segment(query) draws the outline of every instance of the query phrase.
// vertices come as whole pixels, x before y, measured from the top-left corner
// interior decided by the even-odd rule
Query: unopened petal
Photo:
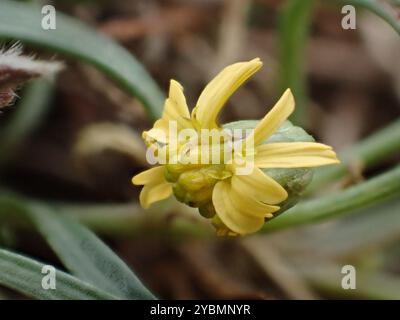
[[[169,103],[168,108],[166,107],[163,112],[170,117],[175,118],[180,117],[189,119],[190,115],[187,105],[185,96],[183,92],[183,87],[179,82],[175,80],[171,80],[170,83],[169,95],[168,99]]]
[[[171,80],[170,84],[169,97],[166,99],[163,112],[162,119],[168,123],[171,121],[175,121],[178,129],[188,128],[191,127],[190,116],[185,97],[183,92],[183,88],[176,80]]]

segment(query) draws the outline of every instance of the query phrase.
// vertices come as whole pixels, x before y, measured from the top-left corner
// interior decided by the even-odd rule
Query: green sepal
[[[279,205],[281,209],[273,215],[276,216],[292,207],[298,202],[302,195],[302,194],[310,183],[313,176],[313,169],[307,168],[286,169],[282,168],[277,168],[275,169],[262,169],[265,173],[276,181],[285,188],[289,195],[287,199]],[[264,144],[282,142],[313,142],[315,141],[313,137],[300,127],[295,126],[289,121],[285,121],[279,129],[271,136],[262,143]],[[242,120],[225,124],[223,128],[232,129],[254,129],[259,121],[257,120]]]

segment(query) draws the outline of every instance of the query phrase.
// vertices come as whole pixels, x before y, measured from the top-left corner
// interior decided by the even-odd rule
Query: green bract
[[[290,208],[296,204],[305,190],[312,180],[313,172],[313,168],[305,168],[287,169],[277,168],[275,169],[263,169],[264,172],[279,183],[279,184],[285,188],[289,195],[287,199],[280,204],[281,209],[273,215],[276,216]],[[303,129],[300,127],[295,126],[289,121],[285,121],[283,125],[271,136],[262,143],[264,144],[282,142],[315,142],[314,138]],[[257,120],[242,120],[225,124],[223,128],[232,129],[254,129],[259,121]]]

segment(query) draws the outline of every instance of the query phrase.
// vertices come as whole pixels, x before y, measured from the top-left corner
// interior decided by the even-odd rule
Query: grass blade
[[[306,107],[308,102],[307,93],[307,85],[304,61],[305,61],[307,41],[312,18],[313,11],[315,4],[315,0],[287,0],[281,10],[279,20],[279,89],[282,92],[288,88],[291,88],[296,98],[296,110],[292,115],[291,119],[295,125],[307,126],[307,122],[308,116]]]
[[[44,274],[41,273],[44,264],[38,262],[34,260],[0,248],[0,284],[34,298],[41,299],[64,300],[78,299],[83,300],[92,300],[115,299],[115,297],[84,282],[70,275],[58,270],[56,272],[56,289],[44,290],[41,285]]]
[[[130,299],[154,299],[154,297],[143,285],[140,281],[125,263],[107,246],[93,233],[85,227],[67,218],[55,213],[50,209],[40,204],[30,202],[27,213],[39,231],[56,253],[67,269],[79,278],[119,297]]]
[[[46,240],[55,252],[66,268],[74,275],[80,279],[93,285],[117,297],[127,299],[154,299],[154,296],[147,290],[136,276],[124,262],[91,231],[77,222],[65,217],[48,206],[15,194],[11,192],[2,192],[0,196],[0,216],[13,217],[15,222],[22,226],[27,225],[26,221],[30,222]]]

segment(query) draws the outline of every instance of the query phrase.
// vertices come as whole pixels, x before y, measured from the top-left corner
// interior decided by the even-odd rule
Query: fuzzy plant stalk
[[[23,84],[35,78],[42,77],[51,77],[61,70],[63,66],[62,63],[56,62],[41,61],[35,60],[33,56],[26,56],[22,55],[23,48],[20,44],[16,44],[7,49],[5,47],[0,50],[0,108],[3,108],[12,104],[16,95],[15,90]]]

